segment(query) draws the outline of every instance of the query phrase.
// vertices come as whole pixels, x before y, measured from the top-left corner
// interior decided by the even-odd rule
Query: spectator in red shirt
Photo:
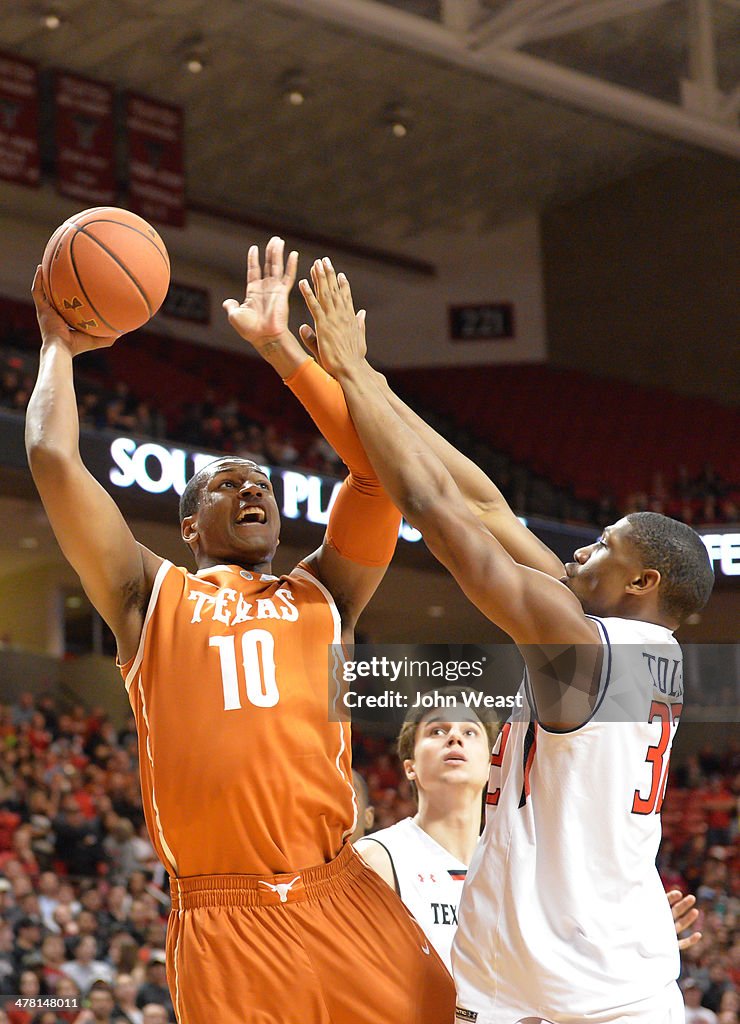
[[[27,737],[32,749],[36,755],[41,754],[51,745],[52,737],[46,728],[46,721],[44,715],[38,711],[34,711],[28,726]]]

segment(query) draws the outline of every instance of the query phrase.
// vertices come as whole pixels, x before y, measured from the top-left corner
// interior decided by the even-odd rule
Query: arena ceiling
[[[37,61],[44,68],[62,67],[185,107],[188,196],[194,206],[273,223],[277,228],[414,253],[415,239],[426,231],[489,227],[527,211],[541,210],[666,157],[705,149],[740,157],[738,72],[740,68],[740,0],[249,0],[13,0],[0,19],[0,49]],[[295,106],[284,98],[289,91],[300,91],[306,101]],[[392,134],[393,119],[408,128],[404,137]],[[60,20],[56,30],[43,25],[49,13]],[[195,74],[184,68],[193,59],[203,67]]]

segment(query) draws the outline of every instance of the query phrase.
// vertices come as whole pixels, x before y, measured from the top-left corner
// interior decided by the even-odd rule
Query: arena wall
[[[637,383],[737,403],[740,399],[737,351],[737,283],[740,264],[736,239],[729,227],[738,221],[737,165],[717,157],[699,154],[692,159],[673,160],[641,172],[545,214],[542,223],[549,350],[553,364],[621,378]]]
[[[546,355],[544,307],[538,218],[533,214],[483,235],[471,231],[453,236],[443,230],[410,239],[404,256],[428,263],[434,275],[343,252],[340,245],[319,247],[286,234],[286,244],[301,252],[300,276],[306,276],[314,259],[328,254],[350,278],[356,303],[368,309],[368,336],[376,362],[389,366],[480,364],[544,361]],[[174,282],[209,289],[212,325],[205,327],[159,316],[151,324],[156,331],[222,348],[237,348],[243,345],[228,326],[220,304],[225,297],[243,295],[246,248],[251,244],[265,245],[269,236],[261,229],[191,213],[187,229],[162,229],[170,253]],[[33,273],[53,228],[81,208],[44,187],[36,192],[0,182],[0,234],[15,257],[0,265],[0,293],[16,298],[27,299]],[[512,303],[515,337],[511,340],[459,342],[450,341],[448,306],[486,303]],[[308,317],[302,300],[296,291],[293,303],[294,330]]]

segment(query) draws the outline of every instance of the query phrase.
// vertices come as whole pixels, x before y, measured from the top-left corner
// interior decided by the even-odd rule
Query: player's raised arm
[[[383,485],[409,521],[421,530],[431,551],[449,569],[472,602],[520,644],[594,643],[599,637],[595,626],[584,614],[579,602],[563,585],[546,574],[518,564],[471,513],[447,469],[429,447],[395,412],[364,359],[364,338],[351,327],[354,317],[348,284],[343,276],[336,278],[329,262],[315,264],[314,293],[306,280],[300,286],[315,321],[322,362],[341,383],[358,433]]]
[[[138,645],[145,608],[153,579],[161,559],[140,548],[113,500],[83,465],[79,450],[79,423],[73,379],[72,360],[81,352],[110,345],[114,339],[98,339],[70,330],[44,295],[40,267],[34,279],[32,291],[42,338],[38,379],[29,403],[26,418],[26,447],[31,472],[58,542],[65,556],[78,574],[89,598],[115,634],[121,661],[129,660]]]
[[[292,251],[284,262],[284,241],[274,236],[265,250],[264,272],[260,269],[258,247],[251,246],[248,256],[247,286],[244,301],[240,304],[231,298],[223,303],[231,324],[277,372],[311,415],[318,428],[350,470],[334,504],[322,546],[305,560],[333,595],[341,614],[345,639],[349,639],[358,617],[381,581],[394,552],[400,523],[400,514],[382,488],[358,438],[340,385],[309,357],[288,328],[288,298],[295,279],[298,254]]]
[[[564,566],[560,559],[520,521],[495,483],[474,463],[428,424],[393,391],[384,375],[374,369],[375,379],[394,411],[429,447],[447,468],[471,511],[517,562],[546,573],[559,580],[564,574]],[[312,351],[316,351],[316,334],[307,324],[300,328],[301,339]]]

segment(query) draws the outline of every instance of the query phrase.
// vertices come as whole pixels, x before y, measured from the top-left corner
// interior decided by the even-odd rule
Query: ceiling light
[[[208,53],[202,33],[194,33],[184,38],[178,48],[178,52],[184,69],[191,74],[198,75],[206,68]]]
[[[285,102],[292,106],[298,107],[305,103],[309,95],[309,85],[308,80],[302,72],[297,70],[288,70],[279,79],[278,85],[281,95]]]
[[[440,618],[445,616],[445,610],[444,606],[438,605],[430,605],[427,609],[427,613],[430,618]]]
[[[385,108],[383,118],[394,137],[401,139],[405,138],[408,134],[412,126],[412,115],[410,110],[402,105],[397,103],[390,104]]]
[[[59,14],[55,10],[51,9],[42,14],[41,19],[41,24],[47,29],[52,31],[57,29],[62,25],[62,20]]]
[[[21,538],[19,542],[19,546],[23,549],[27,550],[31,550],[37,548],[39,544],[38,539],[33,536],[26,536]]]

